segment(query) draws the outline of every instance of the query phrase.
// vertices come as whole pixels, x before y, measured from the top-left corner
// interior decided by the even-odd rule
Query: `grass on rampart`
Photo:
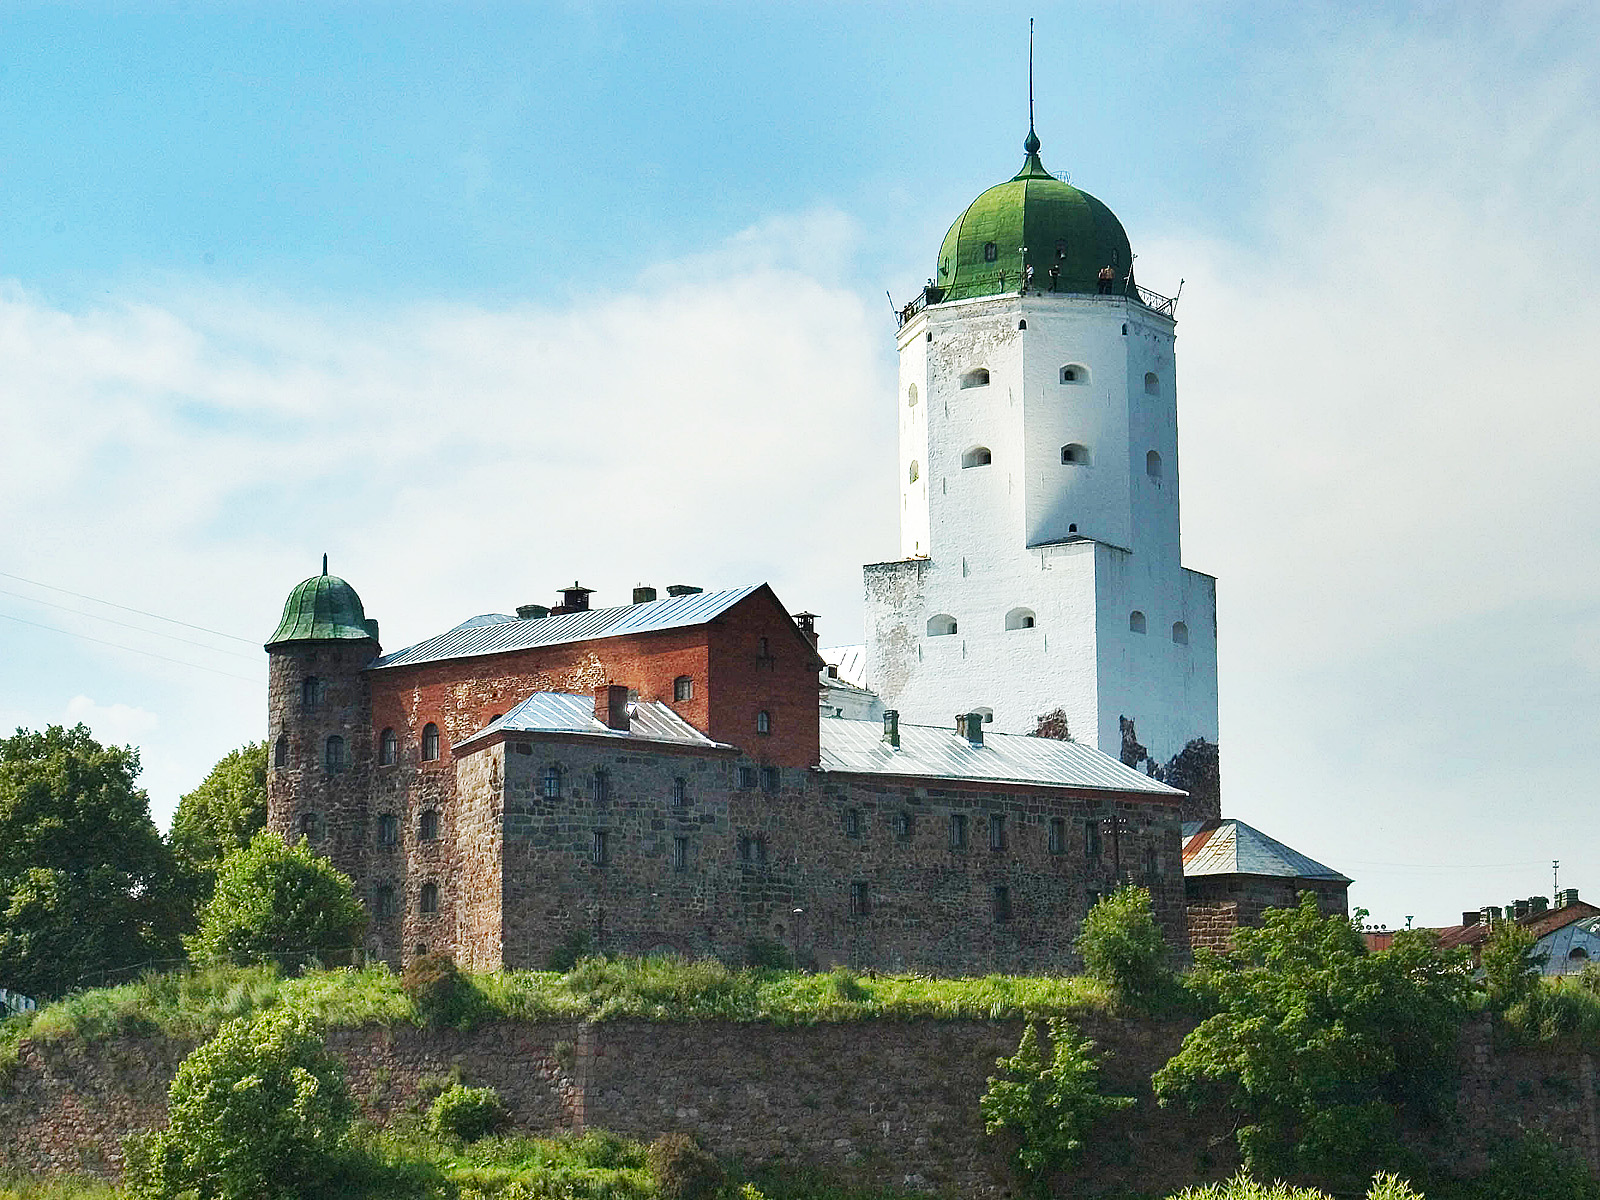
[[[659,959],[584,960],[569,973],[517,971],[470,977],[476,998],[474,1020],[719,1020],[792,1026],[871,1019],[938,1018],[1000,1019],[1080,1014],[1114,1007],[1110,989],[1083,977],[998,977],[939,979],[916,975],[858,975],[842,970],[826,974],[727,967],[718,962]],[[13,1063],[22,1038],[45,1042],[164,1035],[191,1041],[205,1040],[226,1021],[283,1004],[302,1009],[327,1028],[348,1028],[418,1021],[416,1010],[394,974],[384,968],[315,970],[286,978],[270,967],[217,967],[145,977],[125,985],[79,992],[30,1014],[0,1022],[0,1070]]]

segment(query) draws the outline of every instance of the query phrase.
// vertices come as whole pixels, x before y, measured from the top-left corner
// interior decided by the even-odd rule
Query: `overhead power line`
[[[241,676],[225,671],[177,659],[68,630],[28,620],[5,613],[0,613],[0,618],[22,624],[122,650],[167,662],[260,685],[260,679]]]
[[[151,636],[159,637],[204,649],[212,653],[222,654],[252,662],[259,661],[259,655],[247,655],[219,648],[209,644],[148,628],[79,609],[54,603],[5,589],[0,589],[0,595],[11,596],[32,603],[139,632]]]
[[[254,646],[260,645],[257,640],[238,636],[150,612],[16,575],[0,570],[0,577],[16,580],[27,584],[139,615]]]

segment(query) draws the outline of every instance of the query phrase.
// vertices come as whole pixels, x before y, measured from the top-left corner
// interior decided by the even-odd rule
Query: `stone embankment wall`
[[[782,1170],[808,1169],[852,1182],[970,1196],[1015,1195],[1005,1144],[984,1135],[976,1106],[997,1058],[1015,1051],[1021,1021],[865,1021],[794,1029],[715,1023],[498,1023],[468,1033],[419,1031],[408,1026],[334,1032],[329,1044],[346,1059],[351,1090],[369,1116],[382,1121],[414,1107],[423,1077],[458,1071],[467,1082],[499,1088],[520,1128],[532,1132],[601,1128],[643,1140],[674,1130],[693,1131],[723,1157]],[[120,1170],[122,1136],[163,1123],[166,1088],[188,1044],[153,1037],[93,1043],[23,1043],[20,1061],[0,1088],[0,1165],[32,1172],[86,1171],[113,1176]],[[1169,1193],[1190,1182],[1222,1177],[1235,1167],[1230,1121],[1158,1108],[1149,1094],[1149,1075],[1176,1050],[1185,1030],[1178,1026],[1090,1018],[1079,1025],[1102,1048],[1107,1086],[1139,1101],[1100,1126],[1074,1179],[1059,1181],[1060,1194]],[[1539,1128],[1579,1153],[1600,1174],[1594,1063],[1590,1055],[1556,1050],[1513,1052],[1493,1046],[1486,1027],[1474,1027],[1463,1040],[1461,1100],[1457,1119],[1427,1135],[1430,1151],[1445,1165],[1472,1170],[1492,1137],[1517,1127]]]

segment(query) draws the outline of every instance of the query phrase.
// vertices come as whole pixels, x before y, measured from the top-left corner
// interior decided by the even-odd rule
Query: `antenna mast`
[[[1034,116],[1034,88],[1033,65],[1034,41],[1034,18],[1030,17],[1029,31],[1028,73],[1029,95],[1029,110],[1030,132],[1034,130],[1035,125]]]

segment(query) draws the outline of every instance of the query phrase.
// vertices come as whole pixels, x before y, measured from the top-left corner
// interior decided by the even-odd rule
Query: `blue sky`
[[[1046,163],[1110,203],[1129,230],[1147,286],[1184,292],[1178,339],[1186,561],[1219,576],[1224,807],[1358,879],[1352,897],[1390,925],[1549,891],[1552,857],[1568,883],[1600,894],[1600,858],[1585,842],[1600,714],[1600,487],[1593,479],[1600,211],[1600,20],[1589,5],[404,5],[0,4],[0,594],[0,726],[85,719],[105,738],[139,744],[160,819],[221,753],[263,732],[262,641],[287,590],[329,552],[397,647],[479,612],[543,599],[576,574],[615,600],[636,582],[773,583],[792,607],[821,611],[827,642],[859,637],[859,564],[894,553],[893,346],[885,290],[904,299],[927,277],[942,231],[974,194],[1015,170],[1026,125],[1026,17],[1038,16],[1038,117]],[[49,584],[231,635],[178,627],[20,581]]]

